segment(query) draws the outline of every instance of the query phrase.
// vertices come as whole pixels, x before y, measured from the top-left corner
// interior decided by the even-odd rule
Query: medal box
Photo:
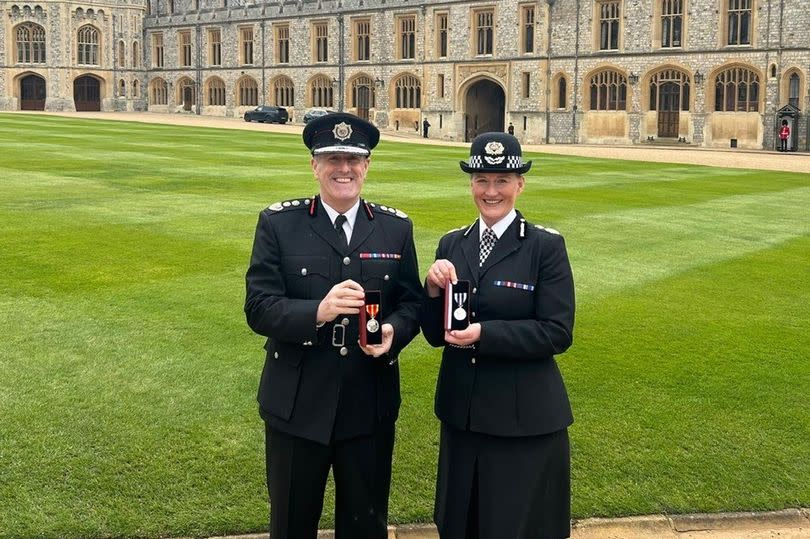
[[[444,318],[446,330],[462,330],[467,328],[470,323],[469,319],[470,305],[470,281],[459,280],[456,284],[448,283],[445,292],[445,314]]]
[[[365,291],[365,303],[360,312],[359,321],[359,334],[361,346],[382,344],[382,333],[380,317],[381,305],[381,291]]]

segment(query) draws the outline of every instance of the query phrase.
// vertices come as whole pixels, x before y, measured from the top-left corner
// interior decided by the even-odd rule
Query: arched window
[[[626,110],[627,79],[624,75],[616,71],[610,70],[606,70],[593,75],[590,80],[590,110],[607,111],[622,111]]]
[[[658,110],[674,111],[679,110],[688,111],[690,99],[690,79],[687,74],[675,69],[669,69],[658,72],[650,78],[649,94],[649,110],[653,111]]]
[[[132,68],[138,68],[140,60],[139,49],[139,45],[137,41],[134,41],[132,47]]]
[[[123,41],[119,41],[118,46],[118,57],[117,59],[119,68],[125,68],[125,44]]]
[[[124,79],[120,79],[119,84],[119,96],[124,97],[126,96],[126,84]]]
[[[252,77],[246,76],[241,79],[237,83],[237,97],[239,106],[258,106],[258,84]]]
[[[316,107],[333,107],[333,89],[332,84],[329,78],[323,75],[319,75],[310,81],[311,101],[311,106]]]
[[[78,54],[77,63],[81,65],[98,65],[99,36],[97,30],[93,27],[88,25],[79,29],[78,34]]]
[[[289,77],[281,76],[276,79],[273,84],[273,88],[274,102],[276,106],[290,107],[294,106],[294,86],[293,82]]]
[[[558,81],[558,85],[557,92],[558,92],[557,99],[557,108],[561,109],[565,109],[567,106],[567,82],[565,77],[561,76]]]
[[[155,78],[150,83],[150,105],[166,105],[167,103],[168,89],[166,81],[161,78]]]
[[[132,83],[132,94],[133,98],[138,98],[139,96],[139,81],[135,79]]]
[[[17,63],[45,63],[46,59],[45,38],[45,31],[42,26],[32,23],[23,23],[17,27],[16,34],[17,58]]]
[[[351,107],[371,108],[375,107],[375,101],[374,84],[371,78],[367,76],[361,75],[353,80],[351,84]]]
[[[206,104],[210,106],[224,106],[226,103],[226,98],[225,94],[226,88],[224,81],[218,77],[212,77],[207,80]]]
[[[788,82],[788,103],[793,106],[797,108],[799,107],[800,79],[798,74],[794,72],[790,76]]]
[[[759,108],[759,80],[756,73],[747,68],[741,67],[732,67],[720,72],[715,79],[715,110],[719,112],[756,112]]]
[[[421,85],[418,79],[411,75],[405,75],[396,80],[395,86],[395,92],[396,108],[415,108],[417,109],[421,107]]]

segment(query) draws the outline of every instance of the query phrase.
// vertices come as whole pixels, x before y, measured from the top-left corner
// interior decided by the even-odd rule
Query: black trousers
[[[266,460],[267,482],[271,508],[270,533],[271,539],[316,539],[323,503],[325,486],[331,466],[335,482],[335,539],[385,539],[387,535],[388,501],[390,488],[392,456],[394,440],[394,424],[381,425],[374,434],[324,445],[275,430],[266,425]]]
[[[570,536],[570,450],[567,429],[545,435],[508,438],[458,430],[442,423],[436,498],[434,517],[441,539],[562,539]]]

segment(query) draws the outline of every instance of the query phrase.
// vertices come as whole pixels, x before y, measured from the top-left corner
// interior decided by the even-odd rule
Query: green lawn
[[[96,537],[204,535],[261,531],[266,522],[262,428],[254,396],[263,359],[262,340],[246,327],[243,314],[244,277],[258,211],[277,200],[314,194],[316,187],[300,137],[237,131],[164,126],[14,114],[0,118],[0,537]],[[576,517],[672,512],[775,509],[810,505],[810,213],[810,175],[539,155],[532,155],[536,162],[518,206],[530,221],[559,229],[565,235],[577,283],[578,315],[574,347],[559,359],[573,403],[573,512]],[[400,207],[415,220],[421,272],[426,271],[440,235],[475,219],[467,181],[457,165],[465,150],[384,142],[375,153],[365,193],[368,199]],[[431,406],[439,355],[419,337],[401,357],[403,406],[398,428],[391,508],[392,522],[425,522],[431,520],[438,430]],[[332,525],[331,502],[321,525]]]

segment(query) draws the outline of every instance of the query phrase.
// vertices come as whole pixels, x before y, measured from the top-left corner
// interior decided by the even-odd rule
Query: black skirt
[[[570,450],[567,429],[544,435],[525,437],[500,437],[454,429],[442,423],[434,519],[442,539],[562,539],[570,536]]]

